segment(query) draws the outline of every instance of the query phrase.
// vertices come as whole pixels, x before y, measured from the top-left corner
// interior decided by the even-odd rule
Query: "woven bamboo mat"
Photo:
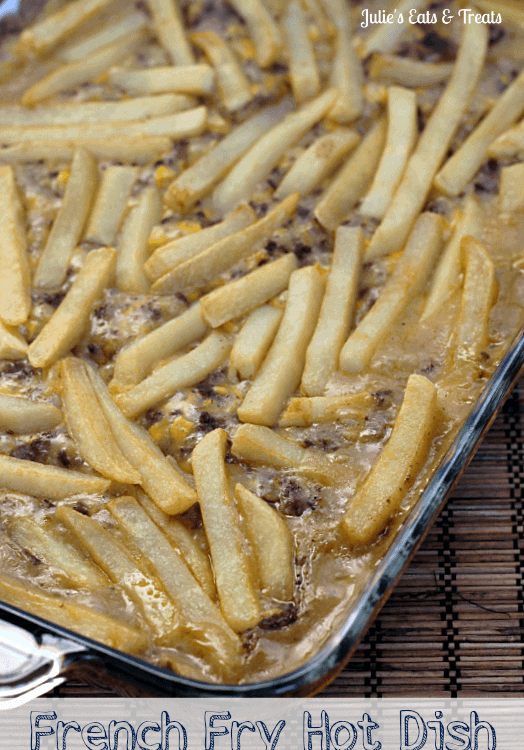
[[[397,587],[348,666],[322,694],[328,697],[380,697],[404,695],[443,697],[505,695],[524,696],[524,526],[523,503],[524,467],[524,377],[508,400],[460,483]],[[76,697],[134,694],[133,689],[117,684],[109,685],[105,678],[80,673],[78,677],[57,689],[54,695]]]

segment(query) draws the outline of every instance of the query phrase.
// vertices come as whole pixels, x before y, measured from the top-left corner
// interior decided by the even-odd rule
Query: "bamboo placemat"
[[[390,697],[407,694],[438,697],[506,695],[524,697],[524,526],[523,505],[524,463],[524,377],[508,400],[455,491],[405,574],[348,666],[322,694],[328,697]],[[99,697],[134,694],[133,687],[108,683],[108,678],[85,671],[56,690],[54,695],[74,697]]]

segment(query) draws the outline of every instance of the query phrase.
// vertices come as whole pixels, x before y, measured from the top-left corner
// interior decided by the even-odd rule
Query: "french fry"
[[[144,266],[145,273],[153,281],[159,278],[177,265],[197,255],[207,249],[220,240],[228,236],[244,229],[253,224],[256,219],[256,214],[250,206],[242,205],[234,212],[228,215],[223,221],[201,230],[176,239],[156,249]]]
[[[245,229],[223,238],[196,256],[181,263],[156,281],[151,288],[153,292],[162,293],[193,290],[202,288],[219,275],[244,258],[254,253],[258,246],[267,241],[275,230],[279,227],[293,215],[299,200],[299,193],[294,193],[276,206],[264,217]]]
[[[54,70],[28,88],[21,99],[21,103],[25,106],[31,106],[52,96],[69,90],[92,80],[133,52],[144,39],[144,31],[136,31],[122,40],[107,46],[95,52],[79,61],[65,64]]]
[[[306,427],[316,423],[337,422],[349,420],[361,421],[367,414],[372,402],[372,398],[366,391],[345,396],[314,397],[308,398],[303,397],[291,399],[287,408],[283,413],[278,423],[280,427]]]
[[[213,203],[215,210],[223,215],[228,213],[250,197],[256,185],[265,177],[284,155],[285,151],[325,116],[336,98],[336,91],[328,90],[315,99],[302,106],[299,110],[290,114],[257,141],[232,169],[224,180],[215,190],[213,196]]]
[[[322,0],[304,0],[303,4],[311,16],[320,35],[324,39],[331,40],[335,32],[334,26],[328,18]]]
[[[315,331],[307,349],[304,369],[301,382],[301,389],[307,396],[321,396],[330,377],[337,368],[339,355],[351,325],[360,272],[363,244],[361,228],[339,227],[336,234],[334,252],[326,289]]]
[[[71,174],[67,183],[63,199],[44,249],[39,260],[34,279],[34,286],[42,288],[52,288],[60,286],[65,281],[69,261],[80,239],[86,221],[89,214],[98,184],[98,170],[96,162],[90,154],[81,148],[75,152],[71,168]]]
[[[263,305],[250,314],[236,338],[230,356],[230,363],[228,375],[231,380],[242,379],[251,379],[257,372],[277,332],[282,316],[282,310],[268,305]]]
[[[241,421],[270,426],[275,424],[288,398],[298,385],[302,375],[307,347],[314,332],[322,299],[324,284],[322,277],[316,267],[311,266],[296,270],[291,276],[285,312],[275,339],[253,383],[237,413]]]
[[[396,3],[396,7],[393,13],[393,21],[391,24],[385,23],[381,24],[372,30],[365,38],[362,45],[362,57],[366,57],[372,52],[376,51],[385,52],[389,52],[394,50],[405,31],[404,23],[399,21],[400,13],[404,19],[409,16],[411,10],[421,12],[429,5],[430,0],[401,0]]]
[[[522,121],[515,126],[511,128],[501,135],[492,143],[488,149],[487,155],[492,158],[499,159],[507,159],[522,158],[524,151],[524,123]]]
[[[295,442],[279,435],[268,427],[251,424],[244,424],[239,427],[235,434],[231,448],[232,455],[242,461],[266,463],[281,468],[295,468],[299,466],[306,456],[307,451]]]
[[[276,261],[263,265],[240,279],[218,288],[201,299],[201,306],[203,318],[211,327],[216,328],[222,325],[229,320],[242,317],[253,309],[266,302],[280,293],[287,287],[291,273],[297,268],[297,259],[293,253],[289,253]]]
[[[215,146],[179,175],[169,187],[164,196],[165,203],[172,208],[187,212],[194,206],[196,202],[206,195],[221,178],[225,175],[244,153],[289,112],[292,106],[290,102],[285,101],[274,107],[267,108],[256,114],[234,129]]]
[[[51,403],[35,401],[24,397],[0,393],[0,429],[8,430],[17,434],[27,434],[50,431],[63,420],[62,412]]]
[[[508,87],[497,101],[495,105],[481,122],[448,160],[435,177],[434,185],[439,190],[449,196],[457,196],[462,192],[486,159],[490,145],[510,127],[514,124],[524,111],[524,70]]]
[[[26,358],[28,346],[26,341],[21,336],[16,329],[10,330],[0,321],[0,358],[8,360],[17,360]]]
[[[109,72],[109,79],[113,86],[121,89],[132,96],[169,92],[186,94],[203,95],[212,93],[215,83],[215,75],[213,69],[205,64],[187,66],[155,67],[145,69],[131,70],[124,68],[112,68]]]
[[[35,497],[45,497],[55,500],[60,500],[73,495],[82,493],[99,494],[106,492],[110,485],[110,481],[103,478],[85,474],[79,472],[41,464],[31,461],[0,455],[0,468],[3,486],[10,491],[31,495]]]
[[[220,98],[225,108],[231,112],[235,112],[249,103],[253,98],[250,84],[235,56],[226,41],[213,31],[205,31],[192,34],[191,42],[201,49],[215,69],[218,90]]]
[[[87,559],[81,556],[77,550],[59,536],[49,523],[42,526],[29,516],[15,517],[10,525],[10,533],[15,542],[35,556],[49,565],[60,569],[65,576],[74,582],[92,588],[98,588],[110,585],[106,576]]]
[[[281,201],[292,193],[297,191],[304,197],[313,191],[340,163],[345,156],[357,146],[361,139],[357,131],[344,128],[340,128],[331,133],[321,136],[308,148],[300,155],[285,176],[275,192],[274,197]]]
[[[143,653],[147,648],[149,639],[146,631],[137,629],[118,619],[57,595],[51,594],[30,584],[26,580],[21,583],[6,575],[0,575],[0,596],[2,600],[25,611],[61,626],[113,648],[120,649],[132,654]]]
[[[88,367],[88,374],[102,409],[109,423],[118,446],[132,466],[140,472],[142,478],[141,486],[150,498],[165,512],[170,515],[181,513],[191,507],[197,500],[196,493],[179,472],[174,461],[168,461],[147,433],[138,426],[126,419],[111,397],[104,383],[95,371]]]
[[[408,380],[402,405],[395,422],[392,433],[384,450],[360,489],[357,493],[344,517],[343,529],[351,545],[355,547],[361,547],[372,543],[386,527],[392,517],[399,509],[405,493],[413,483],[427,457],[434,430],[437,404],[437,395],[436,386],[421,375],[413,374]]]
[[[352,43],[353,30],[349,8],[343,0],[323,0],[325,6],[336,30],[335,55],[332,66],[330,81],[330,86],[339,91],[339,96],[329,114],[330,118],[341,123],[348,123],[353,121],[361,115],[364,103],[363,88],[363,73],[362,66]]]
[[[138,176],[138,171],[135,167],[125,166],[109,166],[103,173],[85,234],[85,239],[94,242],[109,246],[114,243],[126,208],[130,192]]]
[[[30,283],[30,273],[26,239],[25,224],[22,203],[19,196],[13,169],[9,166],[2,166],[0,170],[0,319],[7,325],[16,326],[25,322],[29,315],[31,308]]]
[[[162,208],[160,196],[156,187],[149,186],[141,194],[137,205],[131,209],[124,222],[119,243],[116,273],[116,287],[122,291],[147,292],[151,283],[144,273],[143,267],[149,253],[148,240],[152,229],[162,218]]]
[[[406,241],[411,229],[425,202],[436,173],[444,158],[461,119],[476,88],[484,63],[488,43],[486,25],[473,23],[465,26],[454,71],[446,88],[430,117],[409,160],[401,182],[395,193],[382,222],[373,236],[365,256],[368,260],[400,250]]]
[[[126,531],[145,557],[152,565],[158,578],[174,602],[181,615],[191,624],[211,624],[220,634],[218,647],[225,650],[230,661],[237,662],[240,655],[241,645],[239,639],[226,622],[218,608],[203,590],[193,576],[179,552],[174,549],[166,537],[133,497],[121,497],[108,503],[107,507],[122,528]]]
[[[421,61],[389,54],[373,54],[369,71],[370,78],[388,84],[411,88],[433,86],[447,81],[453,73],[454,63],[433,63]]]
[[[325,228],[333,230],[344,221],[348,214],[360,199],[368,187],[376,171],[382,151],[386,134],[386,121],[380,118],[370,130],[346,163],[335,176],[333,180],[323,193],[314,210],[315,217]]]
[[[384,149],[370,189],[362,202],[360,213],[364,216],[379,219],[383,218],[401,180],[418,135],[417,120],[417,97],[415,93],[404,88],[393,86],[388,89],[388,127]]]
[[[63,409],[68,430],[80,454],[87,463],[103,475],[118,482],[129,484],[139,484],[141,480],[140,474],[128,461],[120,450],[113,436],[109,422],[100,407],[83,362],[70,356],[61,362],[61,388]]]
[[[521,163],[506,167],[502,167],[499,192],[499,212],[505,212],[520,211],[524,209],[524,164]]]
[[[258,64],[263,68],[269,67],[279,58],[283,44],[282,37],[278,26],[267,9],[260,0],[229,0],[233,6],[245,21],[252,39],[255,46]]]
[[[182,522],[170,517],[143,493],[139,492],[137,496],[137,500],[148,515],[161,530],[171,541],[180,552],[193,575],[204,591],[212,599],[216,598],[216,590],[213,573],[208,555],[202,548],[191,532]]]
[[[131,418],[139,414],[157,402],[170,396],[179,389],[197,384],[220,366],[227,357],[231,349],[231,343],[227,337],[221,333],[213,332],[196,348],[159,368],[143,381],[129,390],[115,396],[115,401],[126,416]]]
[[[59,58],[65,62],[69,63],[83,60],[84,58],[110,44],[117,42],[131,34],[137,31],[143,30],[147,30],[149,26],[149,19],[145,14],[139,11],[135,11],[126,14],[119,20],[106,26],[101,30],[68,46],[62,47],[56,53]]]
[[[85,148],[95,159],[116,161],[141,165],[148,164],[172,149],[172,141],[167,137],[134,137],[127,139],[112,138],[102,139],[78,138],[72,141],[39,141],[29,142],[5,148],[0,148],[0,162],[15,164],[33,161],[43,160],[64,162],[71,161],[77,148]]]
[[[255,552],[258,564],[258,569],[263,591],[269,596],[282,601],[292,601],[294,582],[294,544],[292,535],[284,520],[264,501],[238,483],[234,491],[236,501],[240,511],[245,520],[250,542]]]
[[[299,0],[291,0],[287,5],[286,11],[283,20],[283,25],[285,33],[289,58],[290,76],[293,93],[296,102],[300,104],[317,95],[320,89],[320,78],[315,58],[313,46],[309,38],[304,10]]]
[[[194,55],[186,37],[178,6],[178,0],[147,0],[147,4],[153,19],[154,26],[160,42],[167,52],[175,65],[190,65],[195,62]]]
[[[123,589],[136,606],[161,643],[173,645],[180,635],[180,618],[172,600],[167,595],[156,579],[143,571],[133,559],[122,542],[95,520],[78,512],[67,506],[63,505],[56,510],[56,517],[73,533],[95,562],[115,584]]]
[[[405,249],[392,275],[382,290],[377,301],[349,337],[342,349],[340,357],[340,367],[344,372],[358,373],[368,364],[377,348],[413,297],[420,292],[430,273],[441,248],[442,241],[443,221],[439,215],[427,212],[422,214],[416,222]]]
[[[115,392],[128,389],[143,380],[159,362],[171,356],[188,345],[201,338],[207,333],[208,327],[202,316],[200,301],[178,317],[166,323],[119,352],[116,359],[113,379],[110,385],[110,391]]]
[[[61,304],[30,345],[28,351],[28,359],[34,367],[47,367],[64,355],[79,341],[88,323],[91,307],[113,276],[116,263],[116,251],[111,248],[101,248],[88,254],[80,271]]]
[[[222,429],[216,429],[204,436],[196,446],[191,458],[204,525],[209,543],[216,579],[216,584],[222,611],[225,619],[234,631],[241,632],[257,624],[261,616],[260,603],[251,578],[246,557],[243,550],[238,515],[231,494],[230,485],[225,466],[225,454],[227,442],[227,434]]]
[[[482,215],[480,205],[471,194],[466,201],[463,215],[459,220],[455,230],[443,253],[434,275],[426,303],[420,319],[421,323],[428,319],[445,304],[448,299],[458,290],[461,284],[462,260],[461,242],[464,237],[471,236],[480,241],[483,239]]]

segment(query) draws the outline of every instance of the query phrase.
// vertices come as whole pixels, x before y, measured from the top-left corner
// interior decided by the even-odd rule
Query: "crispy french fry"
[[[160,277],[177,265],[197,255],[222,239],[244,229],[254,223],[256,215],[250,206],[242,205],[234,212],[226,217],[223,221],[201,230],[174,240],[156,249],[144,266],[145,273],[153,281]]]
[[[249,199],[256,185],[266,176],[282,157],[287,149],[303,136],[317,122],[325,116],[336,98],[336,91],[328,90],[312,101],[304,105],[297,111],[290,114],[257,141],[232,169],[224,180],[215,190],[213,196],[213,204],[218,213],[225,214],[236,208],[238,204]]]
[[[80,454],[88,464],[105,476],[119,482],[129,484],[139,484],[142,476],[128,461],[120,450],[113,436],[109,422],[100,407],[86,370],[86,365],[80,360],[70,357],[61,362],[62,403],[67,426]]]
[[[261,617],[260,603],[251,578],[245,554],[243,550],[238,516],[231,493],[225,465],[225,453],[227,442],[227,434],[220,428],[209,433],[196,445],[191,458],[205,530],[209,542],[221,608],[225,619],[234,631],[241,632],[255,625]]]
[[[203,51],[215,69],[219,95],[225,108],[231,112],[239,110],[253,99],[253,95],[250,84],[235,56],[226,41],[213,31],[205,31],[192,34],[191,41]]]
[[[27,320],[31,307],[30,284],[30,273],[26,239],[25,224],[22,205],[18,192],[13,169],[9,166],[0,167],[0,318],[5,324],[15,326],[23,323]]]
[[[239,379],[251,379],[258,370],[277,332],[282,316],[282,310],[268,305],[263,305],[251,313],[236,338],[230,355],[229,378],[233,380]]]
[[[339,165],[342,160],[361,140],[360,135],[354,130],[340,128],[334,132],[321,136],[307,149],[301,154],[284,177],[274,194],[275,198],[281,200],[287,197],[296,190],[304,197],[313,191],[321,182],[327,176]]]
[[[258,64],[263,68],[269,67],[277,60],[282,50],[283,43],[279,28],[269,12],[260,0],[229,0],[245,21],[256,50]]]
[[[307,349],[304,369],[301,382],[301,389],[306,395],[315,396],[321,395],[331,375],[337,368],[340,352],[351,325],[360,272],[363,244],[361,228],[339,227],[336,234],[335,245],[330,273],[328,278],[326,290],[315,331]]]
[[[201,306],[203,318],[211,327],[216,328],[222,325],[229,320],[242,317],[247,313],[280,293],[287,287],[291,273],[297,268],[297,258],[292,252],[275,261],[264,265],[240,279],[218,288],[201,299]]]
[[[261,499],[241,485],[237,484],[234,491],[235,497],[241,513],[245,520],[250,542],[255,552],[258,563],[259,575],[264,593],[281,601],[289,601],[293,598],[294,576],[294,546],[293,537],[287,525],[274,509]]]
[[[135,167],[125,166],[109,166],[103,173],[98,191],[85,234],[85,239],[105,245],[111,246],[114,242],[123,217],[131,190],[138,176],[138,171]]]
[[[116,262],[116,251],[111,248],[101,248],[88,253],[81,269],[63,301],[29,347],[28,352],[29,360],[34,367],[47,367],[64,355],[79,341],[88,322],[92,304],[100,296],[114,274]]]
[[[386,134],[386,123],[384,119],[380,119],[373,126],[343,167],[339,171],[331,183],[326,189],[317,204],[314,211],[315,216],[320,223],[328,229],[333,230],[344,221],[348,214],[362,196],[372,180],[379,162],[383,147]]]
[[[323,0],[336,30],[335,55],[332,66],[330,85],[339,91],[339,95],[333,107],[330,111],[329,117],[341,123],[348,123],[353,121],[361,115],[364,103],[363,88],[363,75],[362,66],[352,43],[352,36],[353,32],[350,11],[344,0]]]
[[[83,60],[84,58],[110,44],[117,42],[131,34],[137,31],[143,30],[147,30],[149,25],[149,19],[145,14],[139,11],[133,11],[125,15],[119,20],[106,26],[100,31],[96,32],[81,40],[65,47],[61,47],[57,52],[57,56],[65,62],[69,63]]]
[[[411,229],[425,202],[435,175],[445,156],[462,116],[466,109],[479,79],[484,63],[488,43],[486,25],[473,23],[465,26],[456,64],[451,79],[432,113],[408,163],[401,182],[395,193],[382,222],[373,236],[365,256],[367,260],[400,250],[406,241]]]
[[[119,243],[116,273],[116,287],[123,291],[145,292],[149,290],[150,283],[144,272],[143,267],[149,253],[148,240],[152,229],[162,218],[162,208],[160,196],[156,187],[150,186],[141,193],[138,203],[129,213],[124,222]]]
[[[304,427],[309,426],[315,423],[336,422],[351,420],[361,421],[367,414],[372,402],[371,396],[366,391],[345,396],[316,397],[306,398],[292,398],[287,408],[281,416],[278,424],[282,427],[289,427],[293,426]]]
[[[27,355],[27,351],[28,347],[27,343],[18,332],[16,329],[10,330],[0,321],[0,359],[15,360],[24,359]]]
[[[193,290],[201,288],[246,256],[251,255],[260,245],[268,240],[273,232],[293,215],[299,200],[299,193],[294,193],[277,205],[264,217],[245,229],[223,238],[196,256],[181,263],[156,281],[152,287],[152,291],[161,293]]]
[[[360,208],[360,213],[364,216],[379,219],[383,218],[401,180],[418,135],[417,120],[417,98],[415,93],[404,88],[393,86],[388,89],[388,127],[384,149],[370,189],[364,199]]]
[[[49,524],[42,526],[29,516],[15,517],[10,525],[11,537],[23,548],[49,565],[60,569],[64,575],[74,582],[93,588],[98,588],[110,585],[106,576],[87,559],[81,556],[77,550],[70,544],[64,541]]]
[[[147,632],[133,627],[114,617],[99,612],[81,604],[77,604],[60,596],[49,593],[30,584],[26,581],[20,582],[5,575],[0,575],[0,596],[3,601],[70,630],[81,635],[102,643],[110,647],[123,650],[132,654],[140,653],[146,650],[149,641]]]
[[[47,431],[51,430],[59,424],[63,418],[61,411],[51,403],[35,401],[28,398],[0,393],[0,429],[12,431],[17,434],[28,434]]]
[[[513,83],[509,85],[488,114],[448,160],[435,177],[434,185],[439,190],[449,196],[457,196],[462,192],[486,159],[488,150],[491,144],[510,127],[514,124],[524,111],[524,70]]]
[[[240,421],[271,426],[277,421],[286,401],[298,385],[302,375],[307,347],[314,332],[322,299],[324,282],[316,267],[309,266],[296,271],[291,275],[285,312],[275,339],[253,383],[237,413]]]
[[[77,86],[88,82],[105,72],[111,66],[119,62],[136,49],[144,37],[144,32],[140,30],[113,44],[107,46],[76,62],[68,63],[54,70],[28,88],[20,102],[25,106],[31,106],[56,94],[67,91]]]
[[[299,0],[289,0],[283,21],[289,57],[290,75],[292,88],[295,100],[300,104],[318,94],[320,89],[320,78],[315,58],[313,46],[309,38],[304,10]]]
[[[221,141],[186,170],[181,173],[168,188],[164,196],[164,201],[172,208],[187,212],[193,207],[195,203],[208,193],[213,187],[231,168],[246,151],[255,143],[271,128],[277,124],[292,107],[290,102],[285,101],[276,106],[268,108],[256,114],[234,129]]]
[[[393,22],[381,24],[375,28],[365,37],[362,47],[362,57],[365,57],[374,51],[387,52],[393,51],[404,33],[405,29],[404,23],[399,21],[400,13],[404,19],[409,16],[411,10],[422,12],[429,4],[430,0],[400,0],[400,2],[395,3],[396,7],[393,14]]]
[[[175,65],[192,65],[195,61],[194,56],[186,37],[178,6],[178,0],[147,0],[147,4],[153,19],[154,26],[159,39],[162,45],[168,53]]]
[[[372,80],[377,80],[385,83],[412,88],[438,85],[448,80],[453,72],[454,63],[433,63],[421,61],[389,54],[374,54],[371,60],[369,75]]]
[[[102,494],[110,487],[110,481],[103,478],[85,474],[79,472],[41,464],[26,460],[0,455],[0,468],[3,486],[11,491],[35,496],[59,500],[79,493]]]
[[[359,547],[371,544],[385,528],[394,514],[398,511],[404,495],[416,478],[419,471],[427,457],[434,429],[437,404],[437,393],[435,385],[421,375],[414,374],[408,379],[403,402],[387,445],[362,486],[357,493],[344,517],[343,528],[352,546]]]
[[[75,536],[93,559],[116,585],[124,590],[137,607],[146,621],[160,641],[166,645],[173,644],[180,635],[180,618],[173,602],[167,595],[156,579],[144,572],[133,559],[122,542],[95,520],[78,512],[67,506],[63,505],[56,510],[56,516]]]
[[[113,379],[110,385],[110,391],[116,392],[130,388],[144,379],[159,362],[171,356],[188,345],[201,338],[207,333],[208,327],[203,318],[199,301],[195,305],[178,317],[171,320],[119,352],[116,359]]]
[[[420,216],[414,227],[402,256],[397,265],[393,274],[384,287],[377,301],[349,337],[342,349],[340,357],[340,368],[346,372],[358,373],[367,365],[379,345],[413,297],[420,292],[427,279],[441,248],[442,242],[443,220],[439,215],[427,212]]]
[[[521,163],[502,168],[499,193],[499,212],[505,212],[520,211],[524,209],[524,164]]]
[[[96,159],[138,164],[148,164],[169,151],[172,147],[172,141],[167,137],[134,137],[127,139],[112,138],[102,139],[78,138],[72,141],[35,141],[0,149],[0,162],[15,164],[45,159],[49,161],[71,161],[77,148],[84,148]]]
[[[134,70],[130,70],[126,68],[112,68],[109,72],[109,79],[112,84],[132,96],[168,92],[199,95],[211,94],[215,84],[215,75],[213,69],[204,63],[200,65],[161,67],[156,67]]]
[[[115,396],[115,401],[126,416],[133,417],[137,415],[159,401],[170,396],[178,389],[195,385],[220,366],[229,354],[232,345],[229,339],[221,333],[213,332],[196,348],[154,371],[148,378],[124,393]]]
[[[66,278],[69,261],[80,238],[86,221],[89,214],[98,184],[98,170],[96,162],[90,154],[81,148],[75,152],[71,168],[71,174],[67,183],[63,199],[47,241],[46,245],[40,257],[34,279],[34,286],[44,288],[52,288],[60,286]]]
[[[467,198],[463,214],[459,220],[455,230],[443,253],[434,275],[428,297],[420,321],[424,321],[431,317],[459,288],[461,284],[462,258],[461,242],[464,237],[471,236],[480,241],[483,237],[482,216],[480,205],[472,195]]]
[[[239,427],[235,434],[231,449],[232,455],[243,461],[265,463],[282,468],[295,468],[299,466],[306,456],[307,451],[295,442],[279,435],[268,427],[251,424],[244,424]]]

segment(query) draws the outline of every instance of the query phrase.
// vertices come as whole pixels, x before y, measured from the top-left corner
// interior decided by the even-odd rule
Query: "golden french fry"
[[[126,14],[119,20],[106,26],[99,31],[58,50],[56,54],[62,60],[69,63],[83,60],[91,54],[110,44],[114,43],[137,31],[143,30],[147,30],[149,25],[149,19],[145,14],[139,11],[133,11]]]
[[[225,619],[234,631],[241,632],[257,624],[261,616],[260,603],[249,572],[247,560],[243,550],[238,515],[231,494],[230,485],[225,466],[225,454],[227,442],[227,434],[222,429],[216,429],[203,437],[193,451],[191,458],[204,525],[209,543],[221,608]]]
[[[89,320],[92,305],[101,294],[113,276],[116,264],[116,251],[111,248],[101,248],[88,253],[81,269],[62,302],[28,349],[28,359],[34,367],[47,367],[64,355],[79,341]]]
[[[71,141],[35,141],[12,146],[0,150],[0,162],[15,164],[45,159],[49,161],[71,161],[77,148],[82,148],[88,151],[96,159],[138,164],[148,164],[169,151],[172,147],[172,141],[167,137],[134,137],[127,139],[112,138],[102,139],[78,138]]]
[[[116,273],[116,287],[122,291],[146,292],[151,284],[142,269],[149,253],[148,240],[152,229],[162,218],[162,208],[160,196],[156,187],[150,186],[142,191],[138,203],[129,213],[124,222],[119,243]]]
[[[167,595],[156,579],[144,572],[133,559],[122,542],[95,520],[78,512],[67,506],[63,505],[56,510],[56,517],[72,532],[94,561],[108,576],[114,584],[122,588],[134,603],[161,643],[167,645],[175,643],[180,634],[180,618],[173,602]]]
[[[366,391],[345,396],[314,397],[308,398],[303,397],[291,399],[287,408],[283,413],[278,423],[280,427],[289,427],[293,426],[304,427],[317,423],[336,422],[351,420],[361,421],[367,414],[372,402],[372,398]]]
[[[427,212],[422,214],[416,222],[405,249],[392,275],[382,290],[378,299],[344,344],[340,356],[340,367],[344,372],[358,373],[369,363],[376,349],[414,296],[420,292],[432,269],[442,245],[443,220],[439,215]]]
[[[130,418],[139,414],[157,402],[170,396],[179,389],[197,384],[222,364],[229,354],[232,345],[230,341],[224,334],[213,332],[196,348],[154,371],[149,377],[129,390],[115,396],[115,401],[125,415]]]
[[[304,10],[299,0],[291,0],[287,4],[286,12],[283,21],[283,25],[285,33],[289,58],[290,76],[292,88],[295,100],[300,104],[317,95],[320,89],[320,78],[315,58],[313,46],[309,38]]]
[[[415,221],[425,202],[435,175],[443,160],[462,117],[475,90],[484,64],[488,41],[486,25],[473,23],[465,26],[454,71],[446,88],[430,117],[409,160],[401,182],[395,193],[382,222],[373,236],[365,256],[366,260],[371,259],[400,250],[406,241]]]
[[[237,484],[234,491],[235,497],[241,513],[245,520],[250,542],[255,551],[258,564],[258,570],[263,590],[267,595],[282,601],[292,601],[294,582],[294,546],[293,537],[287,525],[274,509],[261,499],[241,485]]]
[[[215,84],[215,75],[213,69],[204,63],[198,65],[161,67],[132,70],[125,68],[112,68],[109,72],[109,79],[114,86],[133,96],[167,92],[200,95],[211,94]]]
[[[0,393],[0,429],[9,430],[17,434],[29,434],[51,430],[59,424],[63,418],[61,411],[51,403],[41,402],[18,396]]]
[[[59,500],[79,493],[102,494],[110,487],[110,481],[106,479],[56,467],[44,465],[31,461],[0,455],[0,469],[3,486],[11,491],[32,495],[36,497],[44,497]]]
[[[151,288],[153,292],[161,293],[193,290],[202,288],[211,281],[243,258],[254,253],[258,246],[267,241],[273,232],[292,216],[299,201],[299,193],[294,193],[271,210],[267,215],[255,223],[242,230],[220,240],[196,256],[181,263],[156,281]]]
[[[253,95],[250,84],[235,56],[226,41],[213,31],[204,31],[191,34],[191,41],[203,51],[215,69],[219,95],[225,108],[231,112],[239,110],[253,99]]]
[[[411,88],[431,86],[447,81],[453,72],[454,63],[433,63],[421,61],[389,54],[373,54],[369,71],[370,78],[389,84],[397,85]]]
[[[374,51],[387,52],[394,50],[405,31],[405,26],[404,22],[399,22],[400,13],[403,19],[409,18],[410,11],[423,12],[425,8],[429,5],[430,0],[400,0],[400,2],[395,3],[396,7],[393,13],[393,22],[380,24],[369,33],[364,40],[362,46],[362,57],[365,57]]]
[[[363,88],[363,72],[361,64],[352,42],[352,36],[353,32],[350,11],[344,0],[323,0],[325,6],[336,30],[335,55],[332,66],[330,81],[330,86],[338,90],[340,94],[329,114],[330,118],[342,123],[348,123],[353,121],[361,115],[364,103]]]
[[[287,287],[291,273],[297,268],[297,259],[293,253],[289,253],[276,261],[263,265],[240,279],[218,288],[201,299],[201,306],[203,318],[211,327],[216,328],[234,318],[239,318],[279,294]]]
[[[320,120],[325,116],[336,98],[336,91],[330,89],[288,116],[259,139],[230,171],[224,180],[214,191],[213,202],[215,210],[223,215],[229,212],[250,198],[255,187],[271,170],[283,156],[286,150],[298,140]]]
[[[105,476],[122,483],[139,484],[141,480],[140,474],[127,460],[120,450],[114,439],[109,422],[101,409],[86,371],[86,365],[80,360],[70,357],[61,362],[62,403],[67,426],[80,454],[88,464]]]
[[[359,547],[371,544],[385,528],[400,506],[405,493],[413,483],[427,457],[434,430],[437,404],[437,393],[435,385],[421,375],[410,375],[406,388],[402,405],[396,419],[392,433],[384,450],[360,489],[357,493],[344,517],[343,528],[352,546]]]
[[[15,326],[24,323],[28,318],[31,308],[30,283],[30,271],[27,250],[25,223],[22,204],[18,192],[13,169],[9,166],[2,166],[0,170],[0,318],[5,324]]]
[[[105,245],[111,246],[114,242],[123,217],[131,190],[138,176],[138,171],[135,167],[125,166],[109,166],[102,174],[100,185],[91,213],[85,235],[85,239]]]
[[[178,0],[147,0],[147,4],[153,19],[154,26],[160,42],[167,52],[175,65],[192,65],[195,61],[194,56],[186,37],[178,6]]]
[[[16,330],[17,329],[10,330],[0,321],[0,358],[8,360],[17,360],[26,358],[28,346],[26,341],[22,337]]]
[[[511,166],[503,167],[501,171],[501,176],[499,192],[499,212],[505,212],[520,211],[524,209],[524,164],[520,163]]]
[[[231,380],[252,378],[258,370],[276,334],[284,311],[268,305],[263,305],[251,313],[236,338],[230,356],[230,363],[228,375]]]
[[[244,424],[239,427],[235,434],[232,444],[231,451],[234,456],[242,461],[266,463],[280,468],[294,468],[299,466],[306,456],[307,451],[295,442],[279,435],[267,427],[251,424]]]
[[[245,21],[256,49],[257,59],[258,64],[263,68],[269,67],[277,60],[282,50],[282,39],[279,28],[269,12],[260,0],[229,0]]]
[[[275,424],[288,398],[298,385],[302,375],[307,348],[315,329],[324,289],[324,282],[316,267],[310,266],[296,271],[291,275],[285,312],[274,341],[253,383],[237,413],[241,421],[270,426]]]
[[[34,279],[35,287],[52,288],[60,286],[66,278],[69,261],[80,239],[84,226],[89,214],[98,184],[98,170],[96,162],[90,154],[83,149],[79,149],[75,152],[71,168],[71,174],[67,183],[63,199],[43,252],[40,257]]]
[[[360,272],[363,244],[361,228],[339,227],[336,233],[334,252],[326,289],[315,331],[307,349],[304,369],[301,382],[301,390],[312,397],[321,395],[332,373],[336,370],[341,349],[348,333],[352,320]]]

